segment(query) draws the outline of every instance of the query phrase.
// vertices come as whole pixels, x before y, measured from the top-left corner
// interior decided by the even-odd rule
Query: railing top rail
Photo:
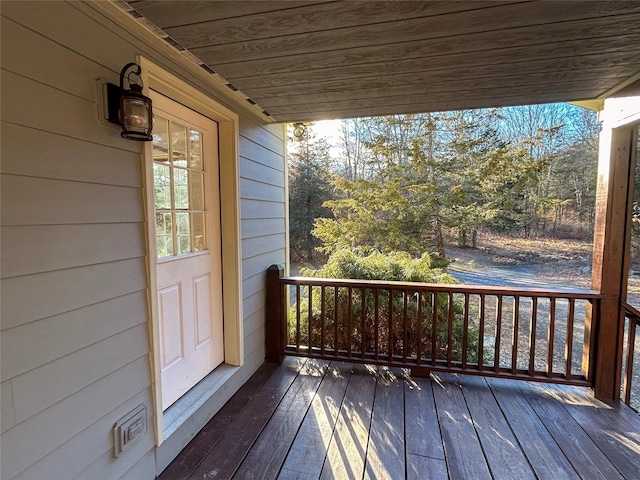
[[[625,310],[626,310],[629,315],[635,318],[636,322],[640,322],[640,310],[636,309],[636,308],[625,301],[621,299],[621,304]]]
[[[431,292],[458,293],[511,296],[515,295],[527,296],[557,298],[592,299],[600,299],[606,296],[596,291],[583,289],[551,289],[527,287],[511,287],[485,286],[461,284],[436,284],[417,282],[383,281],[379,280],[335,279],[309,277],[283,277],[279,279],[283,284],[296,285],[365,288],[377,288],[382,289],[389,288],[401,290],[408,289],[427,291]]]

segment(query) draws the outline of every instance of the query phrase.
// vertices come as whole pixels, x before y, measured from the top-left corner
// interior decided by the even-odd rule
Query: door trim
[[[151,89],[217,122],[219,135],[219,160],[222,248],[223,311],[224,321],[224,365],[241,366],[244,362],[244,345],[242,299],[242,267],[238,146],[239,130],[239,120],[238,115],[195,88],[139,55],[136,60],[142,69],[143,92],[148,96]],[[164,441],[164,427],[162,405],[162,389],[159,353],[160,349],[160,336],[155,268],[157,259],[155,242],[150,240],[156,236],[150,234],[150,219],[154,217],[152,162],[151,142],[145,142],[142,159],[143,175],[143,194],[145,206],[145,241],[147,245],[147,264],[148,300],[150,312],[150,321],[152,384],[157,447]]]

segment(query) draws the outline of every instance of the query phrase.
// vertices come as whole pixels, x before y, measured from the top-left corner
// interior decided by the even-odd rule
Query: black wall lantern
[[[129,63],[122,68],[120,75],[120,87],[107,83],[107,98],[108,120],[122,127],[121,137],[138,141],[151,141],[153,138],[151,134],[153,125],[152,100],[142,94],[143,83],[140,77],[141,67],[135,63]],[[129,89],[124,88],[125,76],[127,81]],[[136,81],[131,81],[134,76]]]

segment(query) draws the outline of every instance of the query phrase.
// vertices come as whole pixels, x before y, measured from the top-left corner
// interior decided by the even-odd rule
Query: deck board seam
[[[298,367],[296,374],[284,393],[283,394],[275,407],[270,414],[267,421],[262,426],[260,430],[252,441],[250,446],[245,451],[242,457],[236,465],[229,478],[233,479],[248,455],[267,426],[275,414],[285,398],[304,368],[313,359],[306,358]],[[249,405],[250,401],[246,404]],[[278,469],[281,470],[282,466]],[[282,366],[278,367],[282,369]],[[278,370],[277,368],[274,373]]]
[[[496,478],[493,470],[492,465],[486,451],[480,433],[478,432],[477,421],[474,419],[465,394],[465,390],[462,386],[459,381],[459,375],[455,373],[456,384],[460,388],[464,402],[470,417],[472,425],[482,452],[490,474],[493,480]]]
[[[443,434],[438,405],[437,400],[436,402],[435,388],[432,387],[434,382],[438,383],[441,380],[435,380],[433,374],[430,374],[428,379],[431,386],[431,394],[435,410],[435,418],[438,423],[438,427],[440,439],[440,442],[442,446],[442,450],[444,453],[444,458],[447,470],[447,475],[450,479],[450,472],[449,459],[446,453]]]
[[[487,382],[486,378],[482,377],[489,391],[495,400],[499,408],[506,423],[519,447],[533,474],[537,479],[539,476],[520,439],[513,427],[509,419],[499,398],[497,397],[493,387],[490,382]],[[546,429],[546,425],[544,428]]]

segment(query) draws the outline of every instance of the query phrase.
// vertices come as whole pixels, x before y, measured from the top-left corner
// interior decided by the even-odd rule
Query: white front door
[[[155,218],[154,239],[157,255],[155,266],[160,334],[160,355],[163,411],[169,407],[224,360],[220,215],[217,123],[159,94],[152,92],[154,115],[152,158]]]

